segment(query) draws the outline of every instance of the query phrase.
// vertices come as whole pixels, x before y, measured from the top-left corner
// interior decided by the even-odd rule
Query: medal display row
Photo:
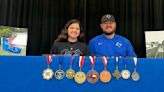
[[[133,81],[138,81],[140,80],[140,76],[138,72],[137,71],[137,58],[135,57],[133,57],[134,66],[134,70],[131,75],[130,71],[126,68],[126,60],[124,60],[124,69],[120,72],[118,68],[119,68],[118,65],[119,57],[115,57],[115,65],[116,65],[115,69],[113,73],[109,73],[111,72],[107,70],[108,57],[107,59],[105,56],[102,56],[101,58],[104,65],[104,70],[100,72],[100,74],[95,70],[94,69],[95,62],[96,56],[89,56],[90,61],[91,63],[92,69],[87,72],[87,74],[86,74],[82,71],[82,67],[84,63],[85,57],[86,56],[79,56],[79,71],[77,72],[74,71],[72,67],[73,62],[76,56],[71,56],[70,64],[70,68],[65,71],[67,72],[64,72],[61,68],[61,66],[63,62],[64,56],[59,56],[59,68],[58,70],[54,72],[50,67],[50,65],[52,61],[52,55],[48,55],[50,56],[46,56],[47,65],[48,65],[46,69],[42,71],[44,72],[42,73],[43,79],[48,80],[52,79],[54,77],[58,80],[62,80],[65,76],[68,79],[74,79],[75,82],[79,84],[81,84],[85,82],[87,80],[88,82],[93,84],[100,80],[101,81],[105,83],[111,82],[110,81],[112,77],[116,79],[117,80],[119,80],[121,77],[126,80],[132,78]]]

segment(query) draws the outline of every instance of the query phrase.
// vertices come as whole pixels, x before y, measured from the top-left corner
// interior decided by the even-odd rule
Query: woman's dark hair
[[[80,27],[80,35],[79,35],[77,40],[81,42],[84,42],[84,33],[82,31],[81,25],[79,20],[75,19],[71,19],[71,20],[67,22],[61,32],[58,36],[56,40],[54,41],[57,42],[67,42],[68,40],[67,41],[68,37],[68,28],[71,24],[76,23],[78,23]]]

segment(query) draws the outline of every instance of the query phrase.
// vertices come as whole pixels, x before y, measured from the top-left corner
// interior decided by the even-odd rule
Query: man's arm
[[[88,45],[88,49],[91,55],[95,55],[96,54],[95,51],[94,42],[95,41],[91,40]]]
[[[137,56],[134,50],[132,45],[128,39],[127,44],[127,56]]]

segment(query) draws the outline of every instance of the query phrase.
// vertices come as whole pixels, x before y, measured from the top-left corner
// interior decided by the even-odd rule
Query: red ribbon
[[[102,56],[102,60],[105,67],[107,66],[107,62],[108,62],[106,57],[104,56]]]
[[[50,65],[50,64],[52,61],[52,56],[54,55],[48,55],[47,57],[46,55],[46,60],[48,65]]]
[[[79,67],[81,68],[83,66],[84,62],[85,56],[79,56]]]
[[[95,58],[97,57],[94,56],[89,56],[91,64],[92,64],[93,67],[95,63]]]

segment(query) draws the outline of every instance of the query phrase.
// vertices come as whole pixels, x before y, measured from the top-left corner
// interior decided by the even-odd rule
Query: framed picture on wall
[[[147,58],[164,58],[164,30],[159,30],[161,31],[145,31],[145,39],[146,41],[145,40],[146,44],[146,54]]]
[[[10,27],[11,26],[0,26],[0,55],[15,56],[24,56],[26,55],[27,39],[28,33],[28,29],[26,28]]]

